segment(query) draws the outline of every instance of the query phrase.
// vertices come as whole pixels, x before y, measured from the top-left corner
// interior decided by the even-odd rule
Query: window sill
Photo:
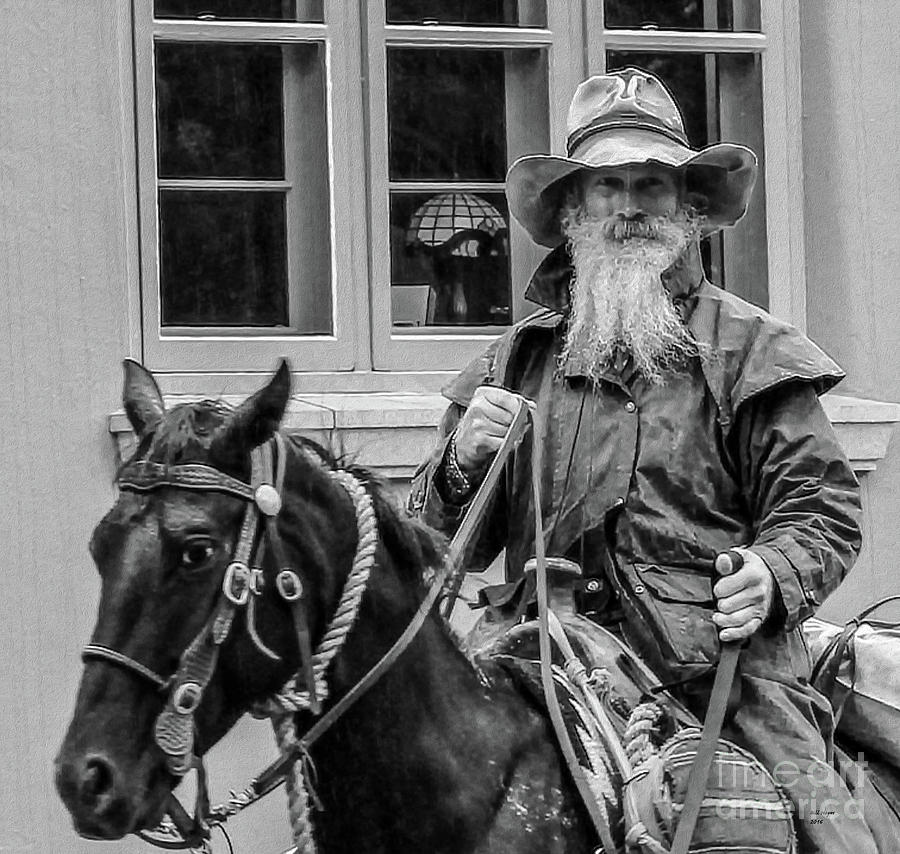
[[[310,393],[292,397],[283,423],[288,428],[298,430],[336,452],[348,455],[359,464],[370,468],[389,479],[407,480],[434,447],[436,427],[447,404],[446,398],[434,393]],[[900,420],[900,404],[889,403],[827,393],[823,399],[823,405],[856,472],[872,471],[885,455],[893,428]],[[124,412],[119,411],[109,416],[109,429],[116,441],[119,456],[122,460],[134,450],[134,438]],[[166,395],[167,406],[198,399],[197,395]],[[223,399],[232,404],[239,403],[244,397],[227,395]]]
[[[448,403],[439,393],[312,393],[292,396],[283,423],[286,428],[299,431],[338,454],[347,455],[359,465],[365,466],[390,479],[405,480],[410,478],[415,470],[433,449],[436,438],[436,427]],[[134,437],[124,412],[120,411],[109,416],[109,429],[115,439],[120,460],[126,458],[134,450]],[[164,395],[167,407],[199,399],[198,395]],[[224,395],[223,400],[233,405],[243,400],[243,396]]]

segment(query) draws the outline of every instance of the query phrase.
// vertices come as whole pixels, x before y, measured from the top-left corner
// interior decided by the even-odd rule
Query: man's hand
[[[748,549],[736,548],[732,550],[740,554],[744,561],[743,567],[735,572],[728,554],[719,555],[716,561],[716,569],[722,577],[714,586],[713,593],[717,601],[717,610],[712,619],[720,629],[719,636],[721,641],[726,642],[742,640],[754,634],[766,620],[772,609],[775,582],[771,571],[760,557]]]
[[[514,393],[495,386],[480,386],[475,392],[470,403],[457,428],[455,442],[457,461],[464,471],[471,472],[481,468],[486,462],[499,448],[522,402],[522,397]]]

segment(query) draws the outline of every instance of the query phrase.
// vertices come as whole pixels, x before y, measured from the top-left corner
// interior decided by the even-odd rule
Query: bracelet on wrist
[[[456,448],[456,438],[455,433],[450,438],[445,459],[445,480],[450,491],[454,497],[466,496],[472,491],[473,485],[470,479],[459,464]]]

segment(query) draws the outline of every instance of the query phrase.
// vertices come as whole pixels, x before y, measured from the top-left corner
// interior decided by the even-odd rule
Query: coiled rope
[[[631,713],[624,734],[625,752],[633,768],[637,768],[657,754],[657,749],[651,737],[658,734],[658,723],[665,713],[659,703],[653,701],[638,704]]]
[[[363,485],[355,476],[345,471],[333,471],[329,474],[346,490],[353,503],[356,517],[358,538],[356,552],[335,614],[313,656],[313,669],[317,695],[321,701],[327,699],[329,693],[326,672],[331,662],[342,647],[357,618],[362,596],[374,565],[378,536],[377,520],[371,497]],[[277,744],[282,756],[295,755],[298,745],[294,723],[294,714],[310,707],[310,691],[299,690],[295,675],[272,697],[257,706],[255,713],[271,718]],[[289,815],[294,843],[298,854],[317,854],[311,819],[310,794],[305,763],[300,761],[294,763],[286,781]]]

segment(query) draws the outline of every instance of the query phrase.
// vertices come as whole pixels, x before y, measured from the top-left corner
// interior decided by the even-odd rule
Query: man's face
[[[605,219],[614,215],[628,219],[641,215],[652,217],[671,216],[678,210],[680,201],[680,184],[678,173],[666,167],[652,164],[643,164],[583,171],[580,175],[583,211],[591,218]]]
[[[580,172],[579,183],[568,196],[561,212],[561,225],[568,241],[574,269],[569,318],[561,363],[571,360],[595,380],[600,378],[619,352],[629,352],[637,369],[651,382],[662,381],[669,370],[677,367],[698,350],[659,277],[700,233],[701,221],[692,211],[681,205],[682,183],[679,173],[661,166],[639,165]]]

